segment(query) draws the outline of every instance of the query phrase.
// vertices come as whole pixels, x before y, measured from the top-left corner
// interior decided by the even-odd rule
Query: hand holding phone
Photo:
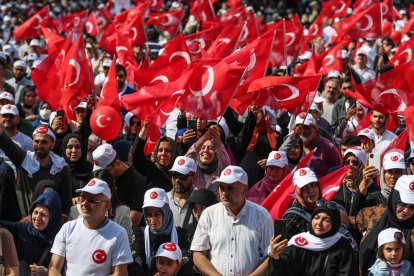
[[[188,129],[192,129],[195,133],[197,130],[197,121],[198,120],[192,119],[187,121],[188,127]]]
[[[286,221],[283,219],[276,219],[274,222],[274,237],[276,237],[280,235],[282,236],[282,239],[280,240],[284,240],[286,237]]]
[[[370,153],[369,156],[369,163],[368,161],[369,166],[371,166],[375,167],[378,171],[378,176],[381,168],[381,165],[380,154],[374,153]]]

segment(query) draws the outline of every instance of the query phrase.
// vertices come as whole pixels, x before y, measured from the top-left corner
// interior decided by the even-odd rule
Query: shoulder
[[[269,218],[271,218],[269,213],[268,210],[263,207],[262,206],[255,203],[251,201],[247,200],[246,201],[245,205],[246,204],[249,212],[260,217]]]

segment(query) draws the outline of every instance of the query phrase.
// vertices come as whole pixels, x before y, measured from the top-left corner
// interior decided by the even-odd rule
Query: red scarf
[[[257,123],[254,129],[254,130],[250,143],[247,148],[248,151],[254,151],[258,138],[259,134],[266,134],[272,151],[276,150],[277,142],[277,136],[276,132],[273,128],[272,130],[270,119],[264,119],[260,121],[262,122]],[[262,112],[262,116],[264,117],[263,111],[259,111]]]

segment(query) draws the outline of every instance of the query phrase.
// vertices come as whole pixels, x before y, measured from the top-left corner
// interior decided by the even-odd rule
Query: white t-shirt
[[[66,275],[110,275],[113,267],[123,264],[131,263],[133,261],[126,231],[119,225],[109,220],[102,228],[96,229],[88,229],[83,222],[83,217],[79,219],[67,222],[63,226],[56,236],[51,251],[52,253],[66,258],[66,265],[65,269]]]

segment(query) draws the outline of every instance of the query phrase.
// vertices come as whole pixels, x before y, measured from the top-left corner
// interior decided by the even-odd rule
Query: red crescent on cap
[[[299,246],[304,246],[308,244],[308,242],[304,237],[298,236],[300,237],[295,238],[294,242]]]
[[[364,129],[363,132],[365,133],[369,133],[369,130],[368,129]]]
[[[98,161],[97,160],[93,160],[93,164],[97,166],[99,166]]]
[[[0,95],[5,96],[9,95],[5,92],[4,92]]]
[[[225,176],[230,175],[232,171],[230,170],[232,169],[226,169],[223,174]]]
[[[414,182],[411,182],[409,185],[410,190],[413,190],[414,192]]]
[[[299,114],[301,115],[299,116],[301,119],[305,119],[306,118],[306,114],[305,113],[301,113],[303,114]]]
[[[300,176],[303,176],[307,174],[307,171],[303,169],[301,169],[299,173]]]
[[[274,158],[274,159],[279,160],[281,158],[281,154],[279,153],[275,153]]]
[[[154,191],[155,192],[151,192],[150,197],[152,199],[156,199],[158,197],[158,193]]]
[[[43,134],[48,132],[48,128],[44,126],[41,126],[37,128],[36,131],[38,133],[43,133]]]
[[[181,166],[185,164],[185,160],[183,159],[179,159],[181,160],[178,160],[177,164]]]
[[[105,262],[107,258],[107,255],[105,251],[100,249],[93,251],[92,257],[93,261],[97,264],[101,264]]]
[[[12,106],[11,105],[7,105],[6,108],[7,109],[12,109]]]
[[[173,242],[169,242],[163,245],[163,249],[165,249],[165,250],[173,252],[177,250],[175,249],[177,249],[175,244]]]
[[[398,156],[393,156],[392,155],[391,160],[395,162],[398,161]]]
[[[96,182],[95,180],[91,180],[87,185],[88,186],[93,186],[97,183]]]

